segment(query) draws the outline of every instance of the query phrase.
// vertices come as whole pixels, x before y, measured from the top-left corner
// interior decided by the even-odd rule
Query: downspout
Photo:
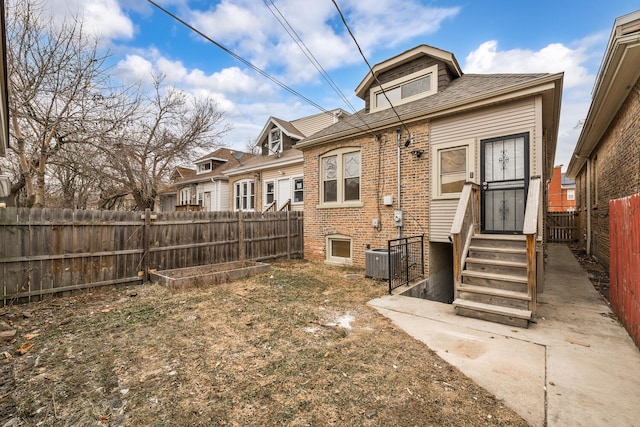
[[[586,162],[586,217],[587,233],[585,241],[587,257],[591,255],[591,216],[592,212],[591,195],[591,160],[589,157]]]
[[[401,212],[401,163],[400,165],[401,159],[401,130],[397,128],[397,189],[397,210]],[[402,238],[402,226],[397,226],[397,238]]]

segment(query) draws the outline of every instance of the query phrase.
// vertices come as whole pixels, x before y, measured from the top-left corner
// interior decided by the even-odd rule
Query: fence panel
[[[609,205],[610,225],[610,299],[613,309],[639,348],[640,346],[640,214],[640,193],[636,195],[620,199],[610,201]]]
[[[578,240],[578,231],[576,223],[576,212],[547,212],[547,241],[551,243],[566,243],[573,242]]]
[[[62,293],[85,288],[126,283],[140,283],[145,279],[149,269],[163,270],[250,259],[265,260],[282,257],[299,258],[303,256],[303,214],[299,212],[243,213],[235,212],[180,212],[168,213],[34,209],[18,208],[0,208],[0,274],[0,285],[4,303],[30,301],[52,293]]]

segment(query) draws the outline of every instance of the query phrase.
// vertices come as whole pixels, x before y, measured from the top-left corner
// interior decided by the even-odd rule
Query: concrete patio
[[[455,315],[453,305],[397,295],[391,295],[373,300],[368,303],[415,338],[423,342],[445,360],[458,368],[467,376],[502,400],[534,426],[640,426],[640,352],[626,331],[615,319],[611,310],[593,287],[585,272],[566,246],[551,244],[549,248],[545,275],[544,292],[538,295],[538,323],[523,329]]]

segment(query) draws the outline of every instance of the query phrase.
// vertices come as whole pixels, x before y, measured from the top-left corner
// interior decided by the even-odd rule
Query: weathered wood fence
[[[176,212],[170,213],[40,209],[0,208],[0,285],[2,289],[3,304],[36,300],[44,295],[101,286],[145,282],[150,269],[163,270],[243,260],[266,260],[278,258],[303,258],[303,213],[294,211],[261,213],[235,212]]]
[[[609,201],[610,247],[610,300],[613,309],[639,348],[640,348],[640,193],[633,196]]]
[[[576,212],[547,212],[547,241],[551,243],[566,243],[573,242],[578,240],[578,230],[576,220],[577,215]]]

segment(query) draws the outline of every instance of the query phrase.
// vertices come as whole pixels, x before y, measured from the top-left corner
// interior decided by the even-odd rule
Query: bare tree
[[[167,181],[171,172],[175,166],[188,162],[204,151],[210,151],[220,145],[220,139],[229,129],[223,118],[223,113],[211,98],[196,99],[177,89],[165,85],[163,76],[153,76],[153,90],[148,97],[140,102],[137,119],[128,121],[125,125],[109,133],[109,137],[100,141],[96,147],[100,148],[108,166],[102,170],[108,176],[113,185],[103,193],[101,205],[105,207],[114,204],[113,198],[121,198],[125,195],[132,194],[137,210],[154,209],[160,184]]]
[[[97,126],[105,115],[104,96],[122,101],[122,97],[112,96],[114,89],[110,86],[108,70],[105,66],[106,55],[100,53],[98,40],[83,31],[82,23],[74,19],[57,26],[46,18],[40,5],[34,0],[9,0],[7,7],[7,52],[9,83],[9,106],[12,142],[9,161],[13,161],[17,173],[13,181],[11,202],[19,192],[26,192],[26,206],[44,206],[46,202],[47,168],[52,158],[68,144],[83,143],[100,136],[95,134],[96,130],[105,131],[104,122]]]

